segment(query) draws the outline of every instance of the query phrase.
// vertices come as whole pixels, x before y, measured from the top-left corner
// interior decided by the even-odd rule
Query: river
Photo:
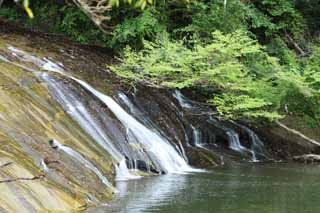
[[[280,163],[276,164],[248,164],[229,167],[221,167],[205,173],[175,174],[153,177],[144,178],[137,180],[123,181],[117,182],[117,187],[119,191],[119,195],[117,199],[106,206],[90,209],[89,212],[160,212],[173,213],[215,212],[231,213],[240,212],[246,213],[267,212],[286,212],[290,213],[303,212],[320,212],[320,206],[319,202],[320,198],[319,166],[310,166],[295,164]]]

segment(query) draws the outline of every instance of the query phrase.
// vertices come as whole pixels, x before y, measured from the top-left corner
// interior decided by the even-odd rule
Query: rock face
[[[105,67],[106,62],[113,61],[108,54],[94,48],[78,46],[67,40],[60,41],[56,38],[49,38],[45,35],[28,32],[11,27],[0,21],[0,39],[0,193],[0,210],[17,211],[38,211],[42,210],[61,211],[80,210],[89,206],[112,199],[116,191],[112,185],[119,174],[132,177],[127,168],[154,174],[168,172],[168,152],[175,156],[171,164],[182,165],[189,168],[186,162],[196,167],[204,167],[208,168],[218,165],[273,159],[274,158],[287,159],[291,156],[314,152],[316,147],[287,132],[274,127],[257,129],[258,134],[242,124],[220,120],[214,117],[214,112],[207,106],[192,101],[179,92],[140,87],[134,92],[129,92]]]
[[[302,128],[296,125],[298,121],[291,118],[287,118],[286,120],[282,121],[285,126],[285,128],[278,125],[270,125],[259,127],[255,129],[258,134],[265,143],[270,153],[273,153],[274,158],[279,159],[283,159],[290,160],[294,156],[312,153],[319,154],[320,148],[317,141],[320,141],[320,137],[317,135],[320,131],[319,129],[314,129],[307,127]]]
[[[306,155],[295,156],[294,155],[293,160],[298,162],[305,163],[318,163],[316,164],[320,163],[320,155],[312,154],[304,154]]]
[[[14,46],[31,51],[34,55],[52,57],[62,50],[56,47],[53,52],[49,50],[52,46],[45,49],[43,43],[47,43],[45,38],[35,38],[28,34],[14,34],[1,31],[10,29],[1,26],[0,35],[0,151],[0,210],[31,212],[46,210],[64,211],[69,210],[79,210],[86,206],[105,200],[110,200],[113,196],[113,190],[105,186],[97,175],[85,165],[63,152],[52,149],[47,141],[51,138],[56,139],[65,145],[78,150],[84,158],[88,159],[112,182],[115,177],[113,163],[109,155],[92,143],[93,139],[84,131],[80,128],[78,124],[68,116],[61,106],[51,96],[46,85],[30,71],[38,68],[27,62],[17,60],[17,56],[9,48]],[[95,61],[87,60],[86,65],[95,64]],[[71,56],[65,60],[71,60]],[[71,51],[75,49],[70,47]],[[38,44],[34,44],[37,40]]]

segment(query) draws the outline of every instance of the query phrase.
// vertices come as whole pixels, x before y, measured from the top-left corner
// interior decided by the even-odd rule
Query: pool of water
[[[229,167],[217,168],[206,173],[197,173],[168,175],[153,177],[148,177],[141,179],[121,182],[117,182],[117,187],[119,191],[118,198],[107,206],[100,207],[89,210],[89,212],[147,212],[186,213],[211,212],[236,213],[286,212],[290,213],[303,212],[320,212],[320,166],[310,166],[295,164],[279,164],[251,164]]]

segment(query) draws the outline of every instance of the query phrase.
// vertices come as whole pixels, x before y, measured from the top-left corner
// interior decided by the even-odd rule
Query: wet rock
[[[293,160],[298,162],[311,164],[315,163],[319,164],[320,162],[320,155],[312,154],[304,154],[306,155],[295,156],[292,158]]]
[[[316,154],[320,153],[320,147],[301,136],[280,126],[276,124],[271,125],[265,125],[254,128],[256,132],[264,142],[270,154],[275,158],[279,160],[289,160],[296,156],[303,155],[307,153],[311,153]],[[309,135],[313,135],[309,133],[317,133],[320,129],[312,129],[307,127],[299,129],[298,122],[297,120],[293,120],[289,118],[287,120],[281,121],[287,126],[298,131],[302,134]],[[318,140],[320,139],[317,135],[314,135],[313,139]]]

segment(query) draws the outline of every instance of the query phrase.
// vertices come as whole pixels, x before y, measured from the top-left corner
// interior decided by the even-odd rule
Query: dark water
[[[174,213],[179,212],[183,213],[211,212],[235,213],[240,212],[246,213],[277,212],[286,212],[290,213],[303,212],[320,212],[320,166],[311,166],[291,164],[269,164],[263,165],[244,165],[227,168],[217,168],[207,173],[198,173],[183,175],[169,175],[145,178],[138,180],[123,182],[118,182],[117,186],[120,192],[117,199],[108,206],[94,209],[91,212],[159,212]]]

